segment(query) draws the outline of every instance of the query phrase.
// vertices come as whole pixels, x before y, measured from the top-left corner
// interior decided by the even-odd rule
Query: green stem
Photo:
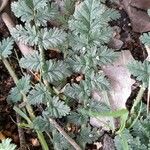
[[[135,110],[135,108],[137,105],[141,100],[143,96],[145,90],[145,86],[143,85],[142,85],[135,100],[130,112],[130,114],[133,114]]]
[[[44,51],[42,46],[39,45],[40,57],[41,73],[42,77],[45,79],[47,71],[47,69],[45,57]]]
[[[14,71],[11,66],[7,60],[8,59],[2,59],[3,62],[9,73],[13,79],[16,85],[18,83],[18,79]]]
[[[13,79],[16,85],[17,85],[18,81],[17,75],[15,73],[9,62],[8,63],[7,59],[3,58],[2,60],[9,73]],[[35,117],[32,107],[28,104],[26,95],[22,92],[23,98],[23,100],[26,104],[26,108],[28,112],[31,119],[33,120]],[[43,150],[49,150],[48,146],[45,140],[44,136],[42,132],[36,130],[38,137],[39,141],[40,140]]]
[[[36,131],[36,132],[40,141],[41,145],[43,149],[44,150],[49,150],[47,143],[42,132],[37,130]]]

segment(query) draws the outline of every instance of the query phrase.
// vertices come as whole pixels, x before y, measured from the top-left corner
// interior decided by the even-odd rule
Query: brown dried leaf
[[[4,134],[3,135],[2,131],[0,131],[0,140],[4,140],[6,138]]]

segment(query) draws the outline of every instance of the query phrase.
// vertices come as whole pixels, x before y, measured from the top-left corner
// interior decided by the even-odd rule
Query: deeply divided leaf
[[[27,69],[35,71],[39,71],[40,69],[40,57],[37,51],[34,51],[32,54],[26,55],[22,58],[20,59],[19,63],[21,67]]]
[[[0,43],[0,59],[5,58],[6,58],[12,53],[11,50],[13,49],[13,45],[14,43],[12,39],[13,38],[6,38],[8,39],[3,39]]]
[[[150,62],[146,60],[143,62],[143,63],[139,61],[134,61],[128,65],[128,67],[131,73],[136,77],[137,77],[137,80],[141,81],[146,85],[144,86],[148,86],[150,81]]]
[[[13,12],[14,12],[15,16],[19,18],[20,17],[23,22],[26,22],[31,23],[31,21],[34,21],[37,26],[42,25],[46,25],[46,22],[50,19],[54,18],[57,13],[56,9],[52,8],[49,3],[48,0],[18,0],[17,2],[13,2],[11,7]]]
[[[17,87],[12,88],[9,95],[7,99],[9,100],[7,101],[10,101],[14,103],[15,103],[22,100],[23,94],[27,94],[29,91],[31,87],[30,82],[30,76],[27,75],[27,76],[22,77],[18,82],[16,86]]]

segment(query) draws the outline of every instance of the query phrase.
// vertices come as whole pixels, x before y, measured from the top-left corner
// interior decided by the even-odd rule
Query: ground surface
[[[12,108],[10,104],[7,103],[7,97],[10,90],[12,86],[14,86],[12,79],[2,64],[1,62],[0,65],[0,140],[4,137],[8,137],[12,138],[14,143],[19,144],[18,129],[17,130],[16,119],[16,115]],[[112,7],[120,11],[121,17],[118,21],[111,22],[110,25],[113,26],[117,26],[121,29],[120,35],[120,39],[123,43],[122,50],[130,50],[134,58],[138,60],[144,60],[147,56],[147,54],[144,47],[139,40],[140,33],[137,33],[132,30],[131,23],[129,18],[125,10],[121,9],[116,5],[111,6]],[[36,140],[36,136],[35,138],[34,135],[31,131],[25,131],[25,136],[29,138],[27,138],[27,142],[31,145],[35,144],[35,147],[31,149],[36,149],[36,144],[37,145],[38,145],[35,140]],[[0,22],[0,38],[5,37],[9,34],[7,29],[1,19]],[[129,99],[128,100],[128,107],[130,107],[131,106],[133,97],[138,93],[136,93],[138,89],[135,87]],[[17,67],[16,63],[17,63],[14,59],[13,65]],[[15,68],[19,73],[20,68],[15,67]],[[94,149],[94,147],[89,145],[89,149]],[[108,5],[110,8],[110,3]],[[61,57],[59,56],[61,55],[57,56],[55,57]],[[37,147],[38,150],[40,148],[38,147]]]

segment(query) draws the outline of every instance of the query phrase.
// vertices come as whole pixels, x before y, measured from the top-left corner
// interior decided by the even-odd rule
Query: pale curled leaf
[[[112,106],[113,109],[124,108],[126,108],[125,104],[127,100],[131,93],[131,87],[134,82],[131,78],[131,74],[127,68],[126,65],[134,59],[129,51],[123,51],[125,52],[120,52],[120,56],[113,64],[115,65],[111,65],[103,66],[103,70],[106,75],[110,81],[111,85],[111,89],[109,93],[110,93],[111,97],[110,98],[110,102]]]
[[[148,55],[146,59],[146,60],[150,62],[150,46],[145,45],[145,47],[147,51]]]

